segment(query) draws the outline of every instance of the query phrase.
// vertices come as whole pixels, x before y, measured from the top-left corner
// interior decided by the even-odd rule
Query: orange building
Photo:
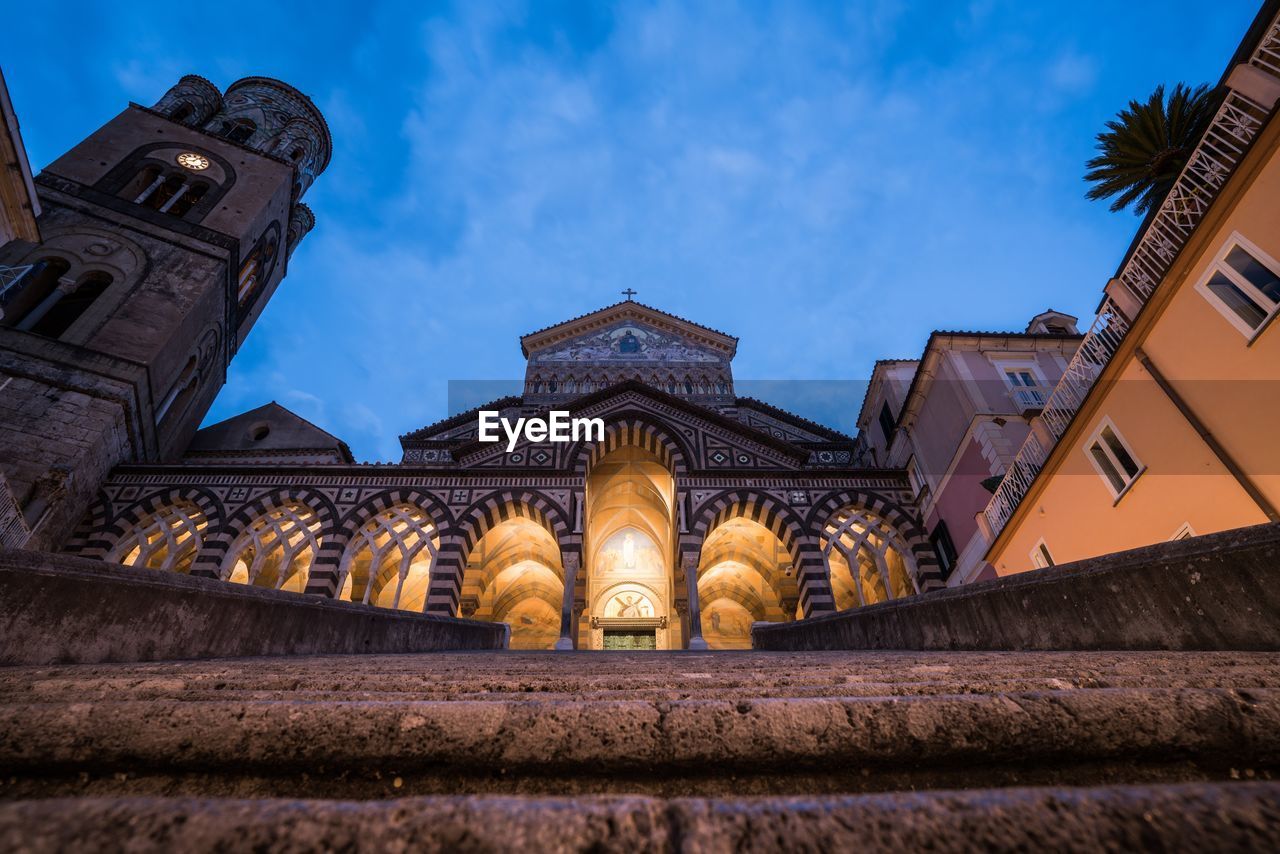
[[[1280,309],[1280,123],[1273,120],[1280,89],[1280,23],[1275,2],[1265,4],[1221,81],[1222,105],[1168,197],[1140,231],[1117,276],[1108,283],[1097,318],[978,522],[989,543],[985,559],[1002,575],[1175,539],[1280,519],[1280,330],[1272,323]]]

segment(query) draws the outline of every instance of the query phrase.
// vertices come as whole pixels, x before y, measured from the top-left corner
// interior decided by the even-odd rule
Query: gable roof
[[[852,437],[819,423],[755,398],[747,397],[738,397],[735,402],[739,407],[751,409],[767,414],[800,428],[823,436],[832,442],[854,442]]]
[[[500,410],[512,407],[518,407],[523,405],[522,397],[517,396],[506,396],[485,403],[404,434],[399,437],[400,443],[428,440],[433,436],[476,418],[481,410]]]
[[[334,450],[347,462],[354,461],[346,443],[274,401],[266,405],[250,410],[197,431],[185,452],[191,454],[213,451],[257,451],[315,449]]]
[[[610,305],[597,310],[527,334],[521,337],[521,352],[527,359],[531,352],[543,349],[548,346],[625,319],[641,320],[656,326],[695,340],[727,353],[730,359],[736,352],[738,339],[728,334],[638,302],[627,300]]]

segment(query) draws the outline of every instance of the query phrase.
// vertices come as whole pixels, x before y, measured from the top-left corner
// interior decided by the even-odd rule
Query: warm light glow
[[[180,166],[193,171],[201,171],[207,169],[210,165],[210,161],[205,156],[192,152],[184,152],[177,155],[175,159]]]

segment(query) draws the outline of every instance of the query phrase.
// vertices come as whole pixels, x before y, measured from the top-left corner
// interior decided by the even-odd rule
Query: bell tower
[[[150,108],[132,104],[45,169],[35,180],[40,206],[40,242],[14,240],[0,248],[0,267],[8,272],[0,306],[0,470],[22,518],[21,530],[4,544],[50,549],[65,541],[90,504],[108,470],[119,463],[167,460],[180,456],[225,380],[227,367],[287,271],[289,258],[315,222],[302,197],[330,160],[331,140],[324,118],[309,98],[284,82],[255,76],[235,82],[223,92],[202,77],[187,75]]]

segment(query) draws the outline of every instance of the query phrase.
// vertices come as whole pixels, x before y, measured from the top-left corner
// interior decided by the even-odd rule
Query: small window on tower
[[[256,129],[255,123],[247,119],[242,118],[231,121],[224,121],[219,132],[221,136],[233,142],[244,143],[250,139]]]

